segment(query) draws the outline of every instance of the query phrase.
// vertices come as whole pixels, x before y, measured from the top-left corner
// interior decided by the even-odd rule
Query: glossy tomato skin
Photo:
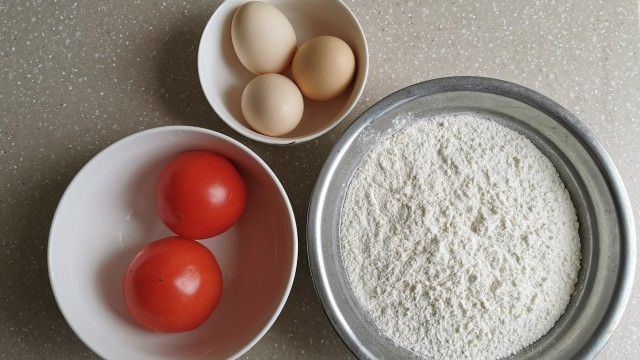
[[[137,254],[130,264],[123,278],[123,289],[125,304],[129,313],[143,327],[160,332],[181,332],[193,330],[207,320],[217,306],[223,287],[223,279],[216,257],[203,245],[196,241],[180,237],[168,237],[148,244]]]
[[[188,151],[174,158],[163,170],[158,178],[156,190],[156,202],[160,218],[167,227],[180,236],[195,239],[204,239],[218,235],[229,229],[240,217],[245,207],[247,194],[245,182],[232,163],[222,156],[206,151]]]

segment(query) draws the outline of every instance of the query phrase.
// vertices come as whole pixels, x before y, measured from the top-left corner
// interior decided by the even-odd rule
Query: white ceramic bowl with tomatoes
[[[250,349],[269,329],[282,309],[291,289],[297,262],[297,236],[295,220],[287,195],[276,176],[255,153],[231,138],[209,130],[184,126],[171,126],[146,130],[118,141],[101,152],[85,165],[66,190],[57,208],[50,231],[48,256],[50,280],[56,300],[68,323],[83,342],[99,355],[107,359],[202,359],[235,358]],[[147,244],[159,239],[176,235],[161,221],[156,200],[157,181],[162,170],[179,155],[192,150],[201,150],[217,154],[229,160],[241,176],[246,186],[246,203],[239,217],[228,230],[222,225],[219,235],[197,241],[214,254],[222,274],[223,282],[222,294],[211,316],[195,330],[172,333],[151,331],[136,322],[125,306],[123,290],[123,278],[132,260]]]

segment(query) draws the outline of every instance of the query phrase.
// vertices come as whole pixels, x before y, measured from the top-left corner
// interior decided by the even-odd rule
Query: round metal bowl
[[[366,111],[352,124],[335,145],[322,169],[313,193],[308,214],[307,236],[309,261],[315,287],[329,320],[346,345],[360,359],[380,359],[419,358],[416,354],[397,345],[380,331],[354,295],[341,258],[339,232],[341,209],[349,183],[355,171],[368,152],[384,139],[410,123],[394,121],[399,115],[412,114],[412,118],[422,118],[435,115],[473,112],[487,117],[526,136],[552,161],[568,189],[578,214],[583,256],[577,286],[565,313],[548,333],[535,343],[516,353],[511,359],[550,359],[593,358],[604,345],[618,323],[628,300],[633,280],[636,252],[634,222],[630,204],[622,181],[610,158],[591,132],[575,116],[555,102],[532,90],[512,83],[493,79],[473,77],[453,77],[428,81],[405,88],[385,98]]]

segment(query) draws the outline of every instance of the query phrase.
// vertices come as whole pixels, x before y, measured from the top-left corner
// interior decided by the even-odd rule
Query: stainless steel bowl
[[[575,116],[555,102],[532,90],[512,83],[493,79],[473,77],[452,77],[428,81],[405,88],[385,98],[366,111],[352,124],[335,145],[322,169],[313,193],[308,214],[307,236],[309,261],[316,290],[331,323],[344,342],[357,357],[363,359],[381,359],[418,358],[415,353],[398,346],[381,332],[360,304],[352,291],[341,259],[339,234],[340,214],[348,185],[356,169],[369,151],[386,136],[409,124],[392,121],[402,114],[413,114],[417,118],[434,115],[470,112],[479,113],[528,137],[555,165],[568,189],[578,213],[583,256],[577,287],[567,310],[551,331],[535,343],[521,350],[512,359],[556,359],[593,358],[604,345],[618,324],[629,297],[634,275],[636,252],[634,223],[630,203],[620,176],[606,152],[590,131]]]

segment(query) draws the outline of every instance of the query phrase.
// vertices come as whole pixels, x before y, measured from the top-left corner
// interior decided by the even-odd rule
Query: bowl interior
[[[596,142],[585,128],[577,130],[582,124],[565,122],[552,114],[553,109],[546,112],[527,104],[539,95],[512,84],[482,79],[455,78],[451,80],[440,79],[410,87],[388,97],[367,111],[347,130],[330,155],[314,190],[310,212],[308,230],[310,264],[318,293],[329,317],[337,331],[348,346],[359,358],[417,358],[416,354],[395,345],[391,339],[380,333],[374,322],[362,307],[351,289],[341,257],[339,233],[340,213],[348,185],[357,167],[371,149],[401,128],[419,119],[436,115],[471,112],[481,114],[526,136],[551,160],[567,186],[578,215],[583,257],[577,286],[567,310],[551,331],[536,342],[514,355],[513,359],[556,358],[571,358],[595,354],[608,338],[626,301],[629,290],[620,284],[628,282],[630,257],[635,252],[627,247],[634,233],[626,225],[631,215],[625,205],[624,199],[611,184],[618,173],[602,162],[603,158],[585,144]]]
[[[296,33],[298,46],[313,37],[321,35],[332,35],[340,38],[350,45],[356,57],[357,68],[354,80],[350,88],[337,98],[327,101],[314,101],[304,97],[304,113],[300,124],[290,133],[281,137],[272,137],[260,134],[249,127],[241,112],[240,101],[244,86],[256,76],[243,67],[235,54],[231,40],[231,22],[236,9],[247,0],[231,0],[223,2],[212,16],[203,33],[200,44],[198,56],[198,67],[201,85],[210,104],[220,117],[235,130],[252,139],[275,144],[288,144],[310,140],[327,132],[341,121],[352,110],[363,91],[367,76],[368,60],[366,40],[357,20],[344,4],[337,0],[271,0],[267,1],[279,9],[290,21]],[[284,74],[291,77],[289,72]]]
[[[297,254],[297,238],[294,219],[287,197],[275,176],[257,156],[233,140],[210,131],[187,127],[165,127],[142,132],[121,140],[100,153],[85,166],[67,189],[57,209],[50,233],[49,254],[50,277],[57,301],[68,322],[83,341],[101,356],[114,359],[181,358],[228,358],[241,354],[257,341],[271,325],[280,311],[288,295],[295,270]],[[220,303],[211,317],[199,328],[191,332],[175,334],[153,333],[138,326],[128,314],[123,301],[121,282],[126,268],[134,256],[146,243],[172,234],[159,220],[156,210],[154,196],[156,178],[166,163],[179,153],[195,149],[209,150],[220,154],[231,160],[244,178],[248,189],[248,199],[245,211],[238,222],[228,231],[216,237],[202,241],[215,255],[223,272],[224,286]]]

